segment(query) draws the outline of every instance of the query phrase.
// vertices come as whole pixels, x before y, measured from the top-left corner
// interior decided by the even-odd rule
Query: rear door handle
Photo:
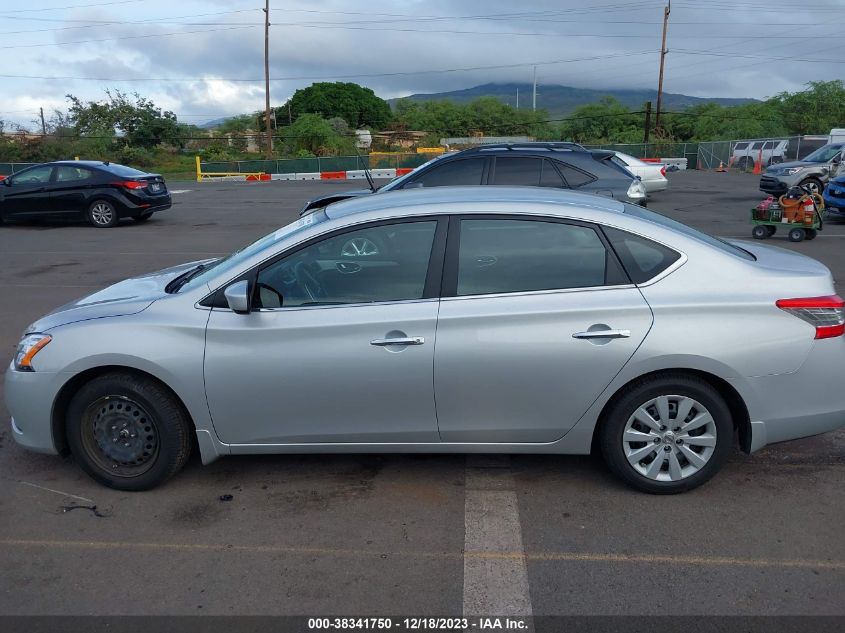
[[[407,337],[403,338],[396,338],[376,339],[371,341],[370,344],[376,346],[403,345],[422,345],[425,341],[424,337]]]
[[[596,330],[572,333],[572,337],[578,339],[605,339],[628,338],[631,336],[630,330],[623,330],[625,329],[615,330],[608,329],[604,330]]]

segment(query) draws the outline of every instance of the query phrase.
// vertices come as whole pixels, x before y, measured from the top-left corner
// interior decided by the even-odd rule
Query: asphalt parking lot
[[[687,494],[669,497],[648,496],[625,488],[595,457],[547,456],[367,455],[230,457],[203,467],[196,458],[163,488],[142,494],[105,489],[87,478],[69,459],[31,454],[15,446],[0,390],[0,614],[66,614],[459,615],[467,607],[540,615],[845,615],[845,540],[841,539],[845,502],[845,431],[766,448],[750,458],[738,452],[715,480]],[[0,361],[5,368],[23,329],[42,313],[126,277],[183,262],[227,253],[292,220],[306,198],[358,186],[339,182],[171,183],[175,206],[141,226],[129,223],[107,231],[78,224],[19,224],[0,227]],[[680,172],[670,174],[670,191],[655,196],[650,207],[719,236],[751,239],[747,212],[762,196],[750,174]],[[845,224],[829,223],[815,241],[792,244],[780,233],[771,242],[818,258],[832,269],[840,295],[845,291]],[[484,516],[487,495],[501,495],[496,517]],[[497,533],[477,542],[479,516]],[[499,601],[517,594],[520,600],[504,608]],[[831,376],[831,388],[840,388],[841,376]]]

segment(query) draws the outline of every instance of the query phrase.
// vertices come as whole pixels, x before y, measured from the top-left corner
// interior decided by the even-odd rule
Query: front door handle
[[[578,339],[605,339],[628,338],[631,336],[630,330],[618,330],[607,329],[603,330],[596,330],[572,333],[572,337]]]
[[[371,341],[370,344],[376,346],[405,345],[422,345],[425,341],[424,337],[407,337],[403,338],[394,338],[376,339]]]

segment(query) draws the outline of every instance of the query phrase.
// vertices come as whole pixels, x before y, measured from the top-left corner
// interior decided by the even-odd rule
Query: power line
[[[547,61],[536,61],[519,63],[430,70],[390,72],[386,73],[367,73],[347,75],[299,76],[270,77],[271,81],[285,81],[322,80],[387,77],[463,72],[485,70],[493,70],[537,66],[544,66],[587,61],[651,54],[651,50],[640,51]],[[201,81],[205,79],[221,81],[253,83],[265,80],[262,78],[222,77],[177,78],[157,77],[117,78],[95,77],[27,75],[19,74],[0,74],[0,78],[50,80],[69,80],[115,82],[131,81],[194,82]]]
[[[42,12],[63,10],[118,5],[122,5],[141,2],[145,0],[118,0],[116,1],[104,2],[87,4],[45,8],[29,9],[23,9],[11,11],[4,11],[0,12],[1,17],[6,17],[7,14],[23,13]]]
[[[227,27],[223,28],[208,29],[189,31],[183,31],[163,33],[156,33],[141,35],[85,40],[79,40],[68,42],[33,44],[21,44],[0,46],[0,49],[9,49],[32,48],[78,44],[128,40],[135,39],[142,39],[195,34],[247,29],[262,26],[257,24]]]

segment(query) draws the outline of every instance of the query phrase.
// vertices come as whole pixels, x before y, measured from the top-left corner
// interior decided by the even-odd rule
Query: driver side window
[[[423,295],[437,222],[427,221],[398,223],[359,229],[330,237],[301,249],[261,270],[258,275],[255,296],[256,307],[267,309],[287,307],[365,303],[421,299]]]
[[[13,185],[32,184],[45,184],[49,182],[53,170],[53,166],[41,166],[29,169],[11,177],[9,182]]]

